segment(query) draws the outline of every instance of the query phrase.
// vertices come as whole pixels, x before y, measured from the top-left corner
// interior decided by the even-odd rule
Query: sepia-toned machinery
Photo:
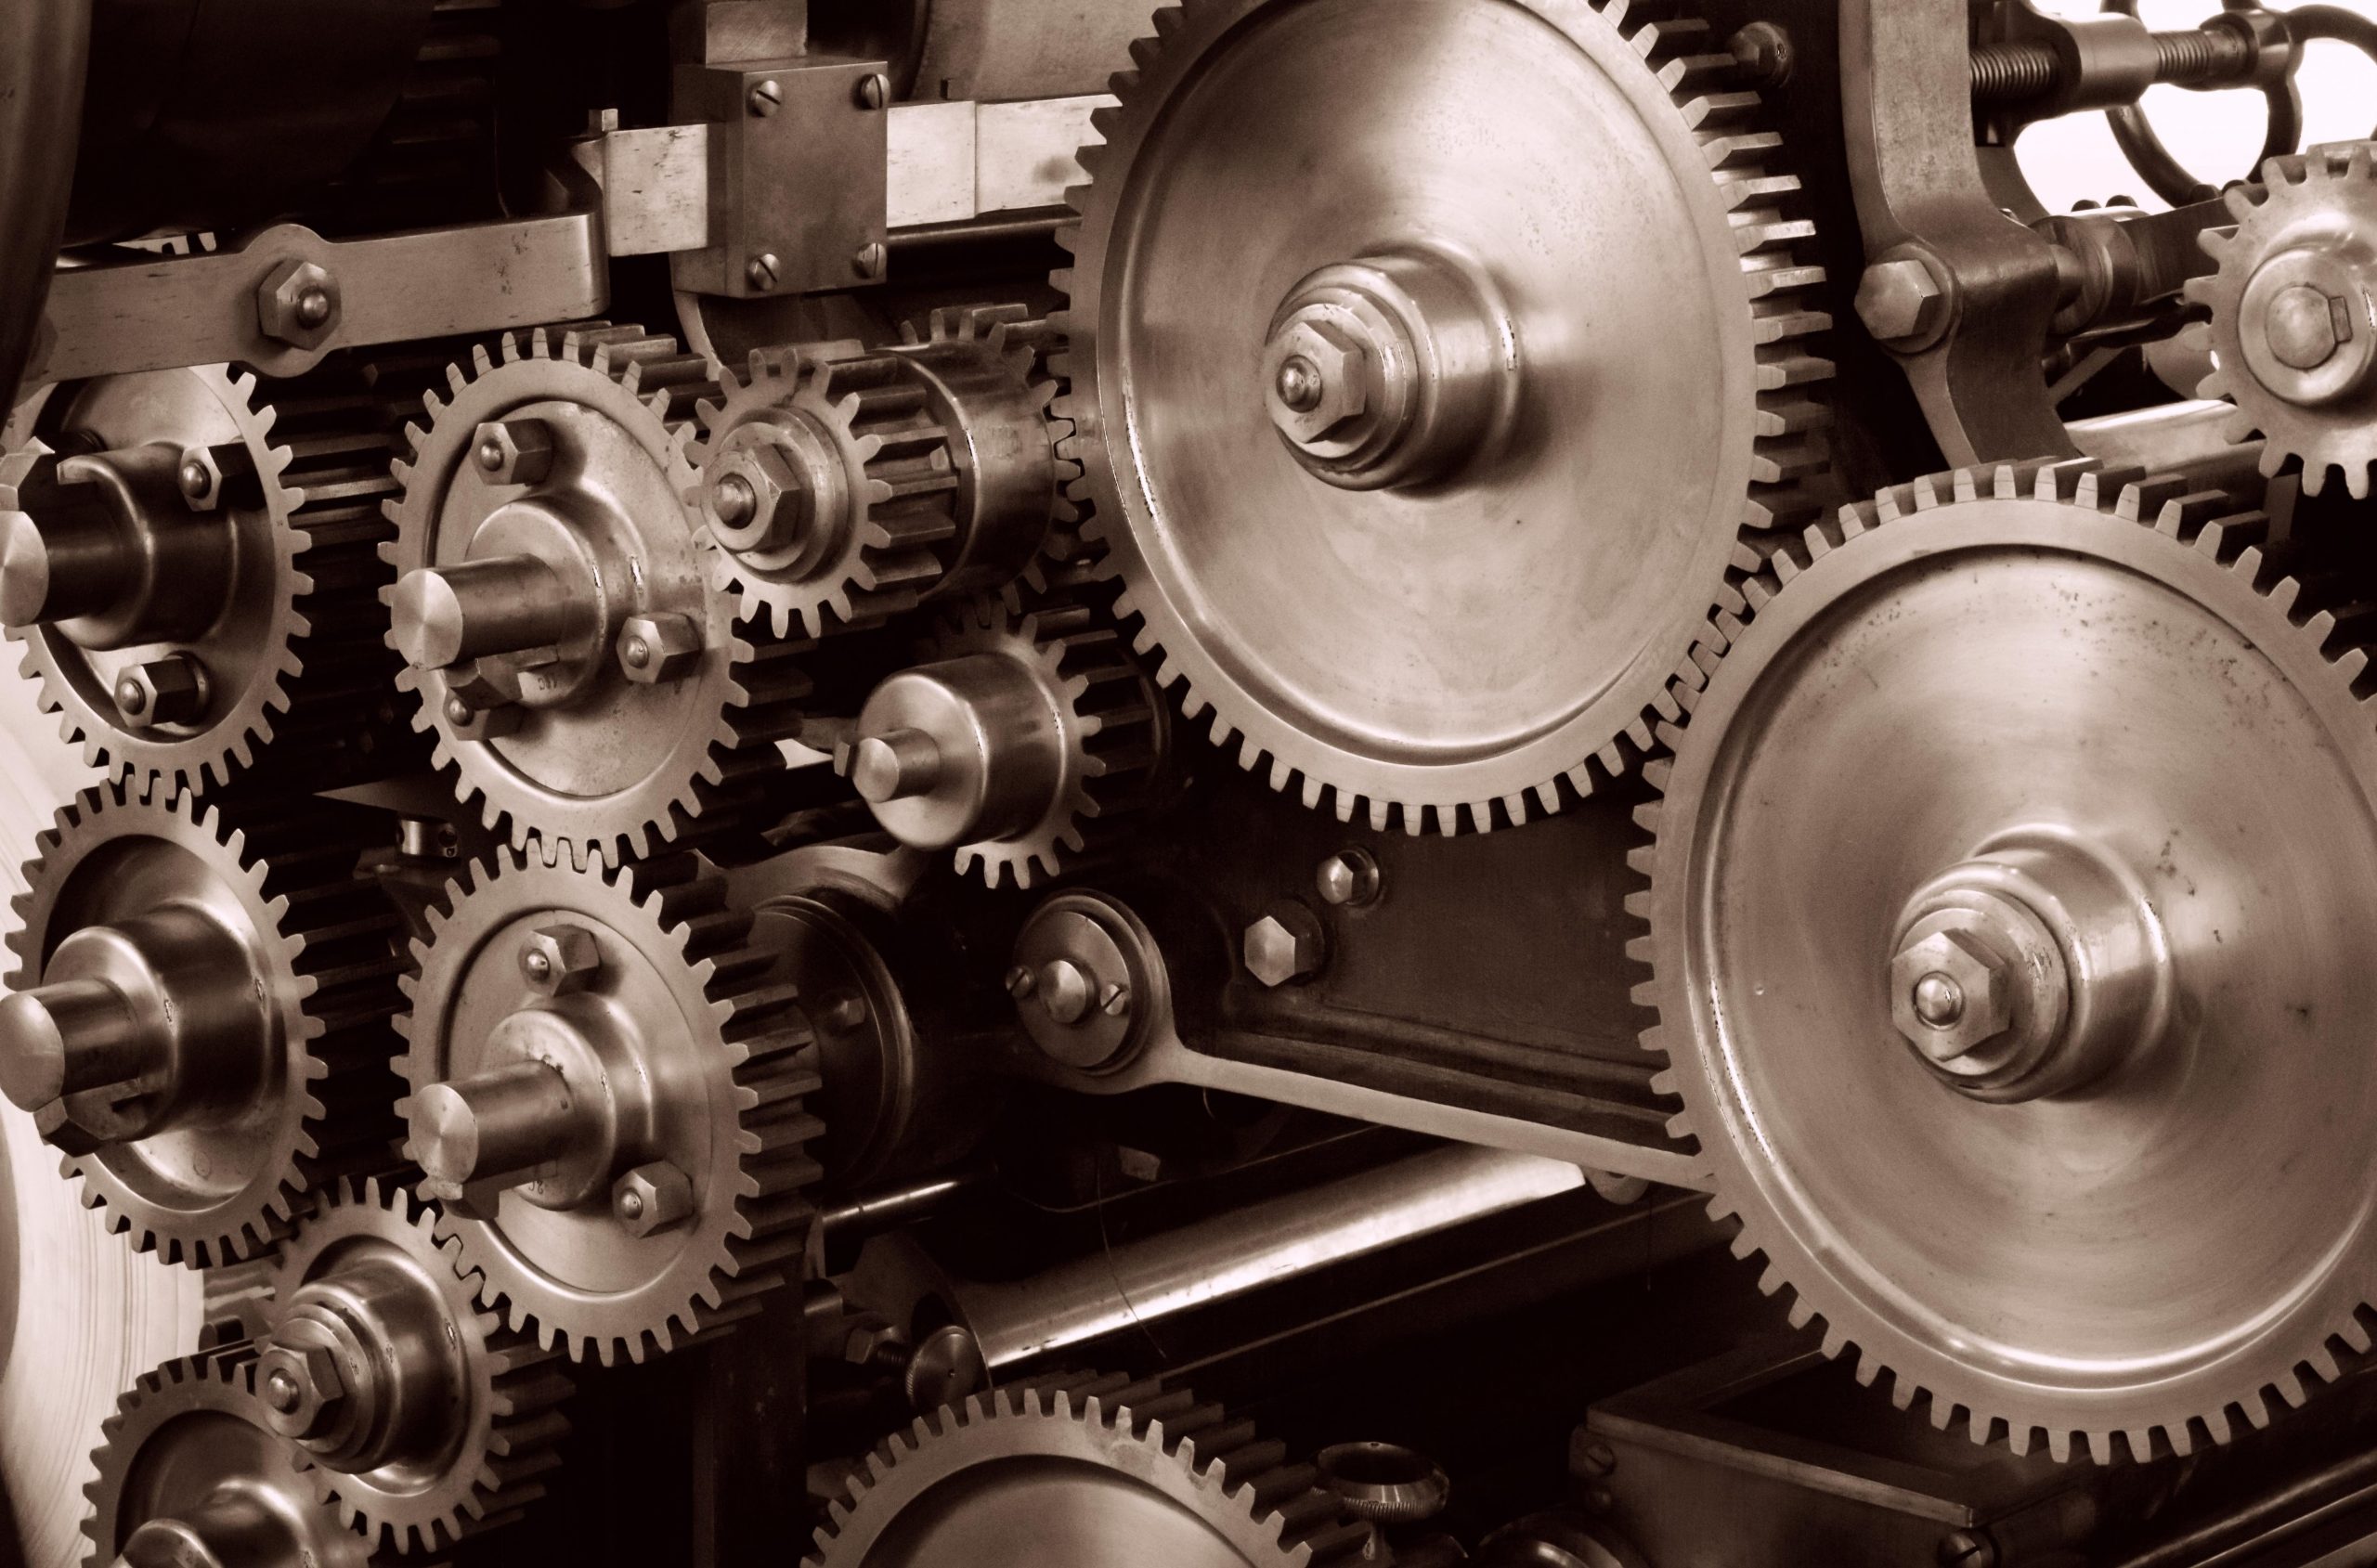
[[[1981,0],[0,0],[0,823],[17,875],[0,1048],[0,1568],[2198,1568],[2377,1561],[2377,141],[2325,141],[2303,65],[2377,62],[2377,15],[2324,4],[2193,17]],[[2047,200],[2030,129],[2101,115],[2121,162],[2088,201]],[[2164,135],[2222,92],[2267,105],[2228,176],[2184,162]]]

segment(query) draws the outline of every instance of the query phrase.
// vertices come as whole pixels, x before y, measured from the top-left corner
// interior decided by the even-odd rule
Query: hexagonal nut
[[[303,1433],[315,1428],[324,1411],[346,1396],[349,1390],[336,1354],[325,1345],[276,1342],[266,1345],[256,1367],[256,1388],[265,1400],[275,1427],[288,1433]],[[278,1380],[286,1378],[286,1395],[275,1387]]]
[[[1901,950],[1892,960],[1890,976],[1892,1019],[1902,1033],[1932,1059],[1944,1061],[1964,1055],[2007,1030],[2012,1024],[2011,980],[2006,961],[1979,934],[1954,929],[1937,932]],[[1924,978],[1940,973],[1955,983],[1962,996],[1962,1008],[1953,1021],[1936,1027],[1916,1013],[1916,990]]]
[[[565,923],[538,927],[523,941],[519,956],[520,972],[532,990],[548,996],[570,994],[584,990],[603,966],[599,945],[593,932],[582,927]]]
[[[482,706],[464,694],[450,690],[440,709],[445,732],[458,742],[485,742],[516,733],[525,717],[521,708],[508,700],[496,700]]]
[[[550,473],[554,451],[554,434],[549,422],[536,417],[484,421],[475,428],[472,451],[474,466],[489,485],[533,485],[541,482]]]
[[[747,551],[779,549],[799,538],[811,510],[809,494],[787,453],[774,440],[756,440],[733,447],[705,471],[702,495],[704,517],[720,543],[731,551]],[[721,504],[721,486],[732,480],[751,495],[749,510]]]
[[[1320,970],[1326,960],[1326,935],[1317,916],[1301,903],[1286,902],[1276,905],[1244,929],[1242,944],[1242,960],[1250,975],[1267,989],[1310,978]]]
[[[673,613],[648,613],[630,616],[622,625],[616,647],[620,666],[629,680],[651,684],[684,679],[696,669],[705,647],[701,629],[688,616]]]
[[[337,281],[330,272],[315,263],[292,258],[276,265],[257,289],[258,325],[266,336],[302,349],[316,349],[328,341],[339,324],[343,310]]]
[[[693,1213],[695,1203],[690,1180],[682,1171],[669,1161],[656,1161],[633,1168],[615,1181],[612,1192],[612,1207],[615,1219],[631,1236],[641,1238],[682,1222]]]
[[[217,510],[227,499],[227,491],[247,493],[236,496],[242,505],[253,500],[255,486],[251,483],[255,473],[253,455],[244,443],[233,442],[213,446],[194,445],[182,448],[176,466],[176,483],[185,505],[192,512],[206,512]]]
[[[1324,438],[1344,422],[1368,410],[1369,360],[1357,336],[1333,323],[1307,317],[1291,325],[1266,360],[1276,367],[1266,395],[1273,421],[1291,440],[1306,444]],[[1312,365],[1320,382],[1320,397],[1309,409],[1298,410],[1288,405],[1279,386],[1279,369],[1299,357]]]
[[[1949,303],[1926,263],[1916,257],[1904,256],[1875,264],[1864,271],[1853,305],[1861,321],[1877,340],[1888,343],[1916,342],[1930,336],[1944,323]]]
[[[118,673],[111,692],[120,713],[128,725],[191,724],[204,714],[208,689],[204,668],[191,656],[178,654],[128,667]]]

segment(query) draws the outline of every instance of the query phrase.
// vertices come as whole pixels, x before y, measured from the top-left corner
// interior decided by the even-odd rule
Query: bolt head
[[[554,447],[553,429],[545,421],[532,417],[483,422],[475,429],[473,453],[474,465],[487,483],[495,485],[532,485],[544,480],[551,469]]]
[[[210,510],[218,502],[223,476],[213,456],[203,447],[190,447],[184,452],[176,474],[177,485],[187,503],[195,511]]]
[[[853,253],[851,264],[854,274],[862,279],[872,281],[884,278],[888,266],[888,252],[883,242],[871,240],[862,245]]]
[[[776,256],[771,253],[763,253],[749,258],[746,267],[746,279],[749,287],[758,292],[771,292],[776,287],[780,275],[780,265]]]
[[[1326,958],[1325,936],[1317,916],[1299,903],[1280,903],[1244,928],[1241,957],[1250,975],[1265,987],[1272,988],[1309,978],[1319,971]]]
[[[2012,979],[2007,961],[1979,934],[1952,928],[1932,934],[1899,952],[1890,970],[1892,1019],[1902,1033],[1933,1060],[1946,1061],[1966,1054],[2005,1031],[2012,1023]]]
[[[335,330],[342,313],[338,285],[331,274],[318,264],[291,258],[272,268],[257,290],[258,326],[266,337],[307,351],[322,345]]]
[[[127,667],[118,675],[112,693],[124,722],[139,726],[194,723],[203,716],[207,704],[207,680],[202,667],[190,655],[178,654]]]
[[[634,1168],[616,1180],[611,1193],[614,1218],[630,1234],[640,1238],[681,1223],[692,1214],[695,1206],[693,1190],[686,1173],[669,1161],[656,1161]]]
[[[809,490],[785,449],[773,440],[735,445],[705,473],[704,515],[719,543],[734,552],[781,549],[800,539],[812,511]]]
[[[2327,363],[2351,336],[2351,315],[2345,303],[2309,284],[2296,284],[2280,291],[2267,304],[2264,330],[2272,356],[2290,369],[2308,371]]]
[[[1370,363],[1359,337],[1342,325],[1321,317],[1305,317],[1291,323],[1271,354],[1280,364],[1266,393],[1273,423],[1292,441],[1305,445],[1326,438],[1342,425],[1368,411]],[[1307,406],[1297,408],[1286,398],[1292,385]],[[1307,369],[1292,377],[1286,372],[1300,361]]]
[[[285,1435],[301,1436],[318,1431],[329,1414],[350,1392],[336,1354],[327,1345],[281,1342],[267,1343],[258,1360],[259,1385],[275,1425]]]
[[[523,943],[518,959],[522,976],[535,991],[552,997],[583,991],[600,971],[602,964],[599,943],[591,930],[572,924],[556,924],[534,929]]]
[[[681,680],[695,671],[704,650],[701,630],[688,616],[672,613],[647,613],[628,617],[622,626],[617,643],[620,665],[628,679],[640,683],[652,684]]]
[[[1366,849],[1349,849],[1326,858],[1316,870],[1315,885],[1323,901],[1334,906],[1356,907],[1373,902],[1380,893],[1382,879],[1377,861]]]
[[[784,95],[782,85],[775,78],[766,78],[751,85],[747,96],[747,103],[750,112],[757,117],[772,117],[782,108]]]
[[[1861,321],[1877,340],[1889,343],[1919,342],[1936,332],[1945,320],[1949,302],[1926,264],[1916,257],[1904,256],[1878,263],[1865,270],[1855,298],[1855,308]]]

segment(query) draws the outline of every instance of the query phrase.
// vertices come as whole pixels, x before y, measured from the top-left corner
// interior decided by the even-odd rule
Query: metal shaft
[[[246,1489],[227,1485],[181,1516],[149,1520],[131,1535],[116,1561],[116,1568],[294,1568],[314,1559],[279,1514]]]
[[[2157,58],[2154,84],[2198,87],[2241,82],[2254,70],[2256,50],[2241,34],[2225,31],[2187,30],[2151,33]],[[2042,44],[2023,42],[1988,45],[1973,51],[1970,58],[1973,101],[1990,105],[2017,103],[2047,96],[2065,85],[2063,63],[2052,49]]]
[[[140,1021],[123,992],[102,979],[77,979],[20,991],[0,1000],[0,1090],[18,1107],[32,1112],[65,1096],[146,1076],[169,1061],[172,1044]]]
[[[0,624],[19,627],[57,621],[97,613],[113,603],[132,569],[125,540],[110,517],[96,508],[53,508],[39,517],[29,512],[0,512]]]
[[[411,1125],[413,1156],[431,1181],[451,1186],[522,1178],[567,1153],[578,1131],[573,1095],[561,1073],[539,1062],[525,1062],[466,1080],[431,1085],[415,1095]]]
[[[575,591],[549,564],[533,556],[513,555],[411,571],[396,585],[392,619],[400,649],[415,668],[440,669],[474,658],[558,645],[594,634],[599,609],[588,595]]]

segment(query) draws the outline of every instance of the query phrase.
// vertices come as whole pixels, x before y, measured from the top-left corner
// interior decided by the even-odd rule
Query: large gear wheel
[[[869,1456],[822,1528],[807,1568],[1103,1568],[1124,1562],[1154,1568],[1311,1568],[1379,1560],[1372,1531],[1316,1485],[1310,1466],[1287,1464],[1285,1449],[1186,1391],[1111,1376],[1059,1378],[981,1394],[922,1417]]]
[[[1731,59],[1698,23],[1660,4],[1508,4],[1501,0],[1198,0],[1162,13],[1085,150],[1069,293],[1065,452],[1085,466],[1078,491],[1166,682],[1276,788],[1414,832],[1515,821],[1557,809],[1647,747],[1670,680],[1759,559],[1757,541],[1808,512],[1823,415],[1809,389],[1832,372],[1806,341],[1830,324],[1808,295],[1823,275],[1791,254],[1811,228],[1784,210],[1797,196]]]
[[[715,559],[717,586],[737,596],[745,614],[789,636],[797,625],[813,638],[844,627],[873,625],[928,600],[996,590],[1040,564],[1055,524],[1075,514],[1061,494],[1072,467],[1058,458],[1046,408],[1056,386],[1044,370],[1052,329],[1019,306],[978,306],[940,311],[908,343],[874,353],[848,341],[752,353],[745,379],[724,375],[724,397],[700,410],[708,433],[697,499],[721,552]]]
[[[98,1474],[86,1489],[92,1507],[83,1524],[89,1547],[84,1568],[225,1561],[304,1562],[320,1568],[392,1568],[397,1558],[374,1550],[316,1499],[305,1456],[267,1428],[266,1407],[255,1389],[254,1346],[242,1342],[164,1364],[137,1380],[102,1427],[102,1443],[92,1456]]]
[[[1148,801],[1168,747],[1170,710],[1118,629],[1086,603],[1048,598],[1020,616],[987,596],[962,606],[941,625],[921,665],[898,672],[877,687],[836,758],[887,830],[912,849],[954,849],[960,875],[978,871],[987,885],[1026,887],[1056,872],[1097,833]]]
[[[209,803],[111,783],[81,796],[39,839],[8,945],[19,963],[0,1008],[0,1084],[65,1155],[64,1170],[136,1249],[203,1268],[252,1256],[280,1239],[308,1187],[387,1163],[396,1083],[383,1070],[402,957],[397,915],[373,885],[354,875],[358,858],[382,839],[386,818],[366,808],[231,797]]]
[[[478,1281],[461,1271],[458,1242],[435,1239],[435,1212],[400,1186],[370,1178],[331,1187],[297,1226],[275,1263],[270,1286],[270,1343],[262,1346],[256,1377],[271,1427],[312,1456],[314,1489],[344,1523],[401,1552],[443,1550],[463,1538],[513,1522],[542,1494],[567,1424],[560,1409],[571,1384],[552,1353],[509,1329],[476,1302]]]
[[[437,1235],[461,1240],[460,1267],[483,1275],[482,1301],[507,1303],[509,1327],[611,1365],[622,1351],[635,1360],[747,1314],[799,1259],[809,1213],[802,1191],[818,1174],[804,1147],[821,1133],[803,1102],[818,1087],[805,1053],[812,1037],[774,953],[752,940],[752,916],[728,904],[725,881],[695,855],[674,855],[617,870],[542,843],[500,856],[494,872],[458,888],[450,913],[432,912],[406,1032],[409,1148],[448,1206]]]
[[[398,533],[385,552],[397,573],[390,641],[408,660],[398,685],[421,694],[415,727],[435,733],[437,762],[454,768],[463,798],[479,797],[489,828],[507,818],[515,846],[537,835],[592,846],[615,857],[653,852],[691,834],[763,826],[786,766],[778,744],[797,734],[806,686],[794,645],[736,620],[733,599],[708,588],[710,547],[683,499],[695,482],[688,456],[695,403],[716,388],[707,361],[630,326],[504,336],[498,354],[479,346],[469,368],[451,367],[447,398],[428,394],[429,424],[408,429],[411,455],[395,465],[403,496],[389,507]]]
[[[2206,228],[2202,244],[2219,264],[2215,273],[2188,281],[2186,298],[2211,310],[2207,339],[2217,367],[2198,390],[2205,397],[2228,397],[2239,410],[2225,431],[2230,440],[2264,437],[2263,472],[2275,475],[2289,459],[2300,459],[2304,490],[2319,496],[2336,469],[2357,500],[2371,495],[2371,462],[2377,462],[2377,142],[2326,146],[2265,162],[2259,183],[2232,185],[2224,199],[2236,222],[2234,229]]]
[[[0,462],[0,614],[44,687],[44,703],[92,762],[137,780],[155,775],[186,789],[227,783],[267,754],[280,772],[318,788],[383,771],[394,717],[374,598],[385,574],[376,556],[396,421],[388,402],[331,370],[261,395],[254,376],[206,367],[103,378],[52,395],[38,423],[45,434]]]
[[[2362,691],[2371,628],[2310,546],[2271,544],[2269,520],[2184,478],[2131,482],[2080,463],[1962,473],[1894,490],[1808,534],[1747,589],[1758,612],[1708,676],[1679,682],[1683,726],[1648,825],[1644,987],[1682,1112],[1670,1130],[1696,1138],[1742,1255],[1765,1254],[1764,1289],[1791,1288],[1795,1322],[1821,1316],[1829,1353],[1856,1348],[1861,1379],[1890,1373],[1901,1406],[1926,1396],[1934,1424],[2102,1458],[2180,1451],[2265,1421],[2337,1371],[2339,1346],[2365,1352],[2377,1277],[2377,1152],[2358,1131],[2377,1109],[2366,1005],[2377,962],[2377,724]]]

